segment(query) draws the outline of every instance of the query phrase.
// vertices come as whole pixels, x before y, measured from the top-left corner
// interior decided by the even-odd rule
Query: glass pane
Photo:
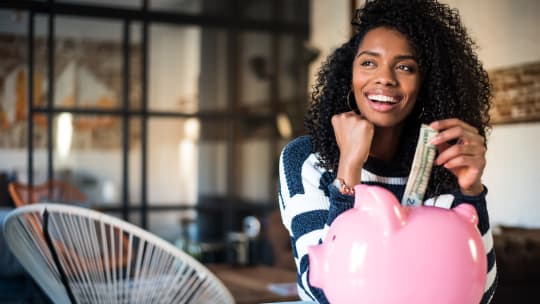
[[[22,12],[1,9],[0,14],[0,59],[0,104],[0,156],[0,174],[6,174],[11,178],[26,179],[27,171],[27,153],[28,139],[27,127],[28,123],[27,102],[28,73],[26,64],[27,58],[27,47],[28,15]]]
[[[16,10],[0,9],[0,33],[4,40],[6,35],[21,37],[26,37],[28,26],[28,14],[25,12]]]
[[[224,31],[191,27],[186,27],[155,25],[151,27],[149,101],[149,108],[154,111],[178,111],[188,113],[207,110],[215,111],[225,109],[227,104],[228,86],[227,79],[227,37]]]
[[[148,128],[148,199],[150,205],[185,205],[192,206],[196,204],[200,195],[219,195],[225,193],[226,178],[227,174],[226,169],[227,154],[223,138],[223,134],[226,129],[223,123],[213,122],[201,122],[197,119],[161,118],[150,118]],[[199,130],[205,130],[203,135]]]
[[[137,206],[141,204],[141,178],[142,170],[141,172],[142,151],[141,144],[142,146],[141,131],[142,126],[140,117],[130,118],[129,124],[130,134],[129,140],[128,163],[129,202],[131,206]],[[132,213],[130,216],[130,220],[132,220],[140,215]]]
[[[17,126],[4,131],[0,137],[0,142],[3,146],[0,149],[2,156],[0,159],[0,170],[11,175],[20,182],[25,184],[29,182],[28,175],[28,126],[26,121],[23,123],[17,123]],[[33,184],[39,184],[47,181],[47,169],[48,165],[47,160],[47,117],[42,114],[36,114],[33,118],[33,157]]]
[[[239,1],[242,13],[244,17],[248,19],[252,19],[260,21],[267,21],[272,19],[272,14],[275,1],[269,0],[259,0],[255,1],[249,0],[241,0]]]
[[[108,20],[76,17],[55,17],[55,72],[54,105],[60,107],[93,108],[107,109],[120,107],[122,103],[122,23]]]
[[[191,205],[195,204],[197,184],[196,173],[197,153],[195,141],[199,134],[196,134],[193,139],[186,136],[191,124],[198,124],[195,120],[187,124],[185,119],[176,119],[150,118],[148,124],[148,190],[148,199],[151,204],[176,204]]]
[[[199,145],[199,167],[198,171],[199,199],[201,204],[207,204],[206,199],[212,197],[225,197],[227,190],[227,179],[230,174],[227,167],[228,159],[227,146],[225,140],[202,140]]]
[[[180,27],[157,25],[152,25],[150,29],[150,35],[151,39],[150,50],[149,91],[149,109],[156,111],[162,111],[167,110],[188,112],[192,113],[198,110],[197,97],[198,80],[200,72],[200,44],[201,32],[200,28],[192,27]]]
[[[272,50],[271,35],[257,32],[246,32],[241,35],[240,49],[241,51],[240,65],[241,103],[241,111],[256,112],[270,112],[270,94],[272,74],[274,73],[274,59],[271,52]]]
[[[281,8],[281,14],[278,14],[278,17],[285,21],[289,22],[293,22],[297,21],[296,18],[298,18],[297,13],[297,8],[299,7],[299,3],[297,3],[301,0],[294,0],[292,1],[282,1],[280,2]]]
[[[309,21],[309,15],[310,9],[309,4],[310,0],[288,0],[286,1],[280,1],[281,7],[279,11],[282,12],[277,16],[284,21],[288,22],[292,22],[296,24],[301,24],[306,25]]]
[[[87,5],[106,6],[114,7],[129,8],[136,9],[141,7],[142,1],[143,0],[117,0],[113,1],[107,0],[57,0],[54,2],[62,3],[62,2],[66,3],[79,4]]]
[[[202,29],[201,45],[200,49],[201,55],[199,85],[198,83],[199,101],[199,111],[217,111],[227,109],[229,89],[230,83],[228,73],[229,69],[228,36],[227,32],[219,30],[209,29]]]
[[[122,168],[122,126],[120,118],[107,115],[75,115],[68,113],[61,113],[54,116],[53,139],[53,163],[56,178],[67,181],[86,194],[88,202],[92,205],[105,206],[121,206]]]
[[[188,1],[184,0],[177,1],[157,0],[150,0],[150,10],[173,12],[181,13],[185,14],[204,15],[219,15],[223,17],[224,14],[228,14],[229,3],[227,3],[231,1],[221,0],[192,0]]]
[[[142,102],[142,82],[141,84],[142,70],[141,68],[142,64],[142,27],[140,22],[133,22],[130,27],[130,62],[129,66],[130,72],[130,80],[129,87],[130,85],[129,101],[130,109],[135,110],[140,110]]]
[[[43,114],[37,114],[33,116],[33,173],[33,184],[35,185],[43,183],[48,180],[48,155],[47,151],[48,137],[47,116]],[[28,183],[27,167],[23,173],[20,171],[20,181],[24,183]],[[20,157],[24,157],[24,161],[27,166],[27,153],[21,153]],[[27,133],[27,127],[24,127],[24,136],[26,143],[28,138],[26,135]]]
[[[239,187],[239,191],[238,195],[241,199],[251,203],[260,204],[265,204],[273,202],[272,198],[275,197],[275,193],[270,193],[269,186],[274,174],[276,174],[272,157],[274,148],[269,140],[253,139],[243,141],[239,148],[240,152],[236,159],[239,163],[240,172]]]
[[[199,154],[198,169],[199,204],[207,206],[219,206],[223,199],[227,194],[227,183],[232,174],[229,164],[229,147],[227,143],[232,131],[232,123],[224,122],[213,122],[203,121],[200,130]],[[225,206],[221,205],[222,209]]]
[[[239,131],[243,139],[251,139],[262,138],[269,139],[274,138],[277,134],[276,124],[275,126],[276,121],[273,117],[269,116],[268,118],[255,117],[251,118],[244,118],[239,121]]]
[[[48,95],[47,93],[48,81],[48,52],[49,50],[47,42],[48,36],[48,23],[49,17],[46,15],[36,15],[34,25],[34,32],[35,36],[34,43],[34,96],[34,106],[37,108],[46,108]]]
[[[294,36],[290,35],[284,35],[279,38],[280,59],[278,66],[279,70],[277,75],[279,82],[279,96],[280,102],[293,102],[297,96],[297,92],[300,86],[299,82],[300,64],[301,64],[300,59],[297,55],[297,42]]]
[[[227,100],[227,41],[225,32],[218,30],[204,29],[193,27],[182,27],[174,26],[154,25],[151,27],[149,101],[149,108],[154,111],[178,111],[188,113],[193,113],[198,111],[211,110],[215,111],[226,108]]]

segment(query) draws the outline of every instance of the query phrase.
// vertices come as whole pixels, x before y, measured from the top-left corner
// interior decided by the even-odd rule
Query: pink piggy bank
[[[436,207],[402,207],[392,193],[383,188],[375,186],[356,185],[355,207],[343,213],[334,220],[323,244],[308,248],[310,265],[309,280],[312,285],[323,289],[330,303],[431,304],[435,303],[462,304],[478,304],[482,297],[486,279],[486,271],[487,265],[485,252],[480,234],[476,227],[478,220],[474,207],[468,204],[462,204],[450,210]]]

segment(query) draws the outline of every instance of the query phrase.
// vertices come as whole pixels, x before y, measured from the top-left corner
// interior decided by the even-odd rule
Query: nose
[[[397,80],[395,76],[394,70],[391,68],[389,68],[384,67],[379,69],[379,72],[376,79],[377,84],[380,84],[386,86],[393,86],[397,85]]]

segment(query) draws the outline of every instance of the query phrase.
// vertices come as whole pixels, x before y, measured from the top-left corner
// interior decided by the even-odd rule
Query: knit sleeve
[[[487,278],[483,297],[480,304],[486,304],[491,302],[497,285],[498,274],[497,273],[496,260],[493,243],[493,238],[489,222],[489,219],[486,201],[487,188],[485,186],[483,193],[477,196],[471,196],[465,195],[458,191],[453,194],[455,198],[452,207],[456,206],[463,203],[467,203],[473,205],[477,212],[479,221],[478,222],[478,228],[482,236],[484,246],[487,256]]]
[[[353,198],[341,194],[332,183],[334,179],[333,174],[318,167],[315,155],[311,153],[311,142],[309,137],[301,137],[288,144],[281,153],[279,167],[279,202],[283,223],[289,232],[291,239],[293,253],[297,268],[297,282],[300,299],[322,303],[328,302],[322,290],[310,285],[308,280],[309,266],[308,247],[322,243],[327,233],[330,224],[339,214],[353,206]]]

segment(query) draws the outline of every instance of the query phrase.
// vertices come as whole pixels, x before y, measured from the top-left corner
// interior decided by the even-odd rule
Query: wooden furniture
[[[249,304],[274,302],[291,301],[299,300],[297,295],[282,296],[269,290],[268,287],[270,284],[281,283],[287,283],[296,284],[296,272],[291,270],[277,268],[265,265],[249,266],[233,266],[226,264],[208,264],[207,266],[224,284],[232,294],[237,304]]]
[[[8,186],[9,192],[17,208],[18,207],[25,205],[48,201],[50,202],[69,203],[85,203],[87,199],[86,195],[73,186],[65,182],[58,180],[52,180],[41,184],[33,186],[24,184],[17,182],[11,182]]]

